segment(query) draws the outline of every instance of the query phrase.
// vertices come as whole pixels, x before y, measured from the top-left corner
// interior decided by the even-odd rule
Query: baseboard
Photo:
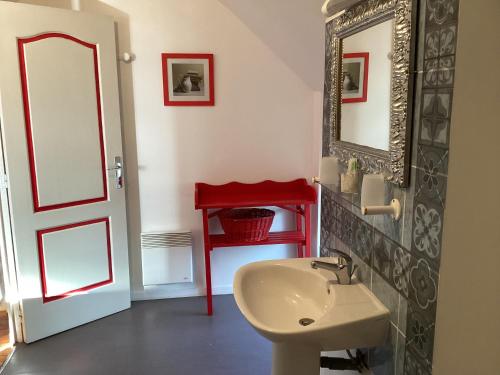
[[[148,286],[144,287],[144,290],[136,290],[131,291],[131,297],[132,301],[151,300],[160,299],[179,298],[203,296],[206,296],[206,288],[197,287],[190,284],[184,287],[177,285],[166,285]],[[217,286],[212,289],[213,295],[224,295],[233,293],[233,289],[232,285],[227,285],[223,286]]]

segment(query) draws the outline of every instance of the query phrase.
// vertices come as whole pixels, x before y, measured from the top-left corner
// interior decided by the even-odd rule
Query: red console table
[[[289,182],[277,182],[268,180],[253,184],[248,184],[233,182],[222,185],[212,185],[201,183],[195,183],[195,209],[201,209],[203,220],[204,246],[207,295],[207,315],[212,315],[211,261],[209,253],[215,248],[224,247],[282,244],[297,244],[297,257],[303,257],[305,248],[305,257],[311,256],[310,205],[316,203],[317,197],[315,189],[307,183],[306,179],[299,179]],[[223,234],[210,234],[208,226],[209,219],[216,216],[221,210],[246,207],[263,207],[266,206],[275,206],[293,212],[296,218],[296,227],[294,231],[271,232],[267,240],[252,242],[234,241],[229,239]],[[304,217],[304,225],[301,223]]]

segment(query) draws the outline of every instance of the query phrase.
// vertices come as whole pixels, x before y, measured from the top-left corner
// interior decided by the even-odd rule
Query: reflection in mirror
[[[384,175],[386,179],[402,187],[407,187],[410,173],[410,152],[413,115],[413,88],[415,77],[415,64],[416,20],[418,0],[365,0],[347,10],[332,21],[330,51],[329,70],[331,87],[328,98],[328,118],[330,126],[330,155],[337,157],[342,164],[347,165],[352,158],[358,159],[360,170],[364,173]]]
[[[340,140],[377,149],[388,151],[390,137],[391,89],[394,18],[386,21],[346,37],[342,41],[343,51],[341,84],[342,92],[340,135]]]

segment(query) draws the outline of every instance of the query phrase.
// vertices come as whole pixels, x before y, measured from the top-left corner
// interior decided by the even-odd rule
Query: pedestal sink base
[[[294,375],[315,374],[319,374],[320,370],[320,348],[315,346],[286,343],[273,343],[272,350],[272,375]]]
[[[355,279],[350,285],[340,285],[331,271],[312,268],[311,262],[326,258],[301,258],[258,262],[245,265],[237,271],[234,283],[234,294],[237,305],[245,317],[258,333],[273,342],[273,356],[272,375],[317,375],[320,371],[320,352],[341,350],[345,348],[363,348],[384,345],[389,327],[389,310],[360,282]]]

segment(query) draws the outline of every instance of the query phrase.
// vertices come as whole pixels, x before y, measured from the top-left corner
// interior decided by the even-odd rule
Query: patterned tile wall
[[[390,310],[391,332],[386,346],[369,350],[369,361],[372,371],[377,375],[422,375],[431,374],[435,323],[444,211],[446,206],[446,196],[451,110],[452,106],[459,0],[421,0],[419,4],[418,38],[412,148],[410,187],[404,190],[387,183],[386,190],[387,198],[397,196],[404,206],[403,217],[397,222],[384,216],[366,217],[359,214],[359,202],[350,202],[325,188],[322,189],[321,240],[321,256],[330,256],[329,249],[337,249],[350,252],[359,267],[359,277]],[[323,155],[328,155],[330,136],[328,94],[330,90],[329,81],[325,80],[325,92],[323,134]],[[326,25],[326,68],[328,72],[331,62],[331,49],[333,21]]]

